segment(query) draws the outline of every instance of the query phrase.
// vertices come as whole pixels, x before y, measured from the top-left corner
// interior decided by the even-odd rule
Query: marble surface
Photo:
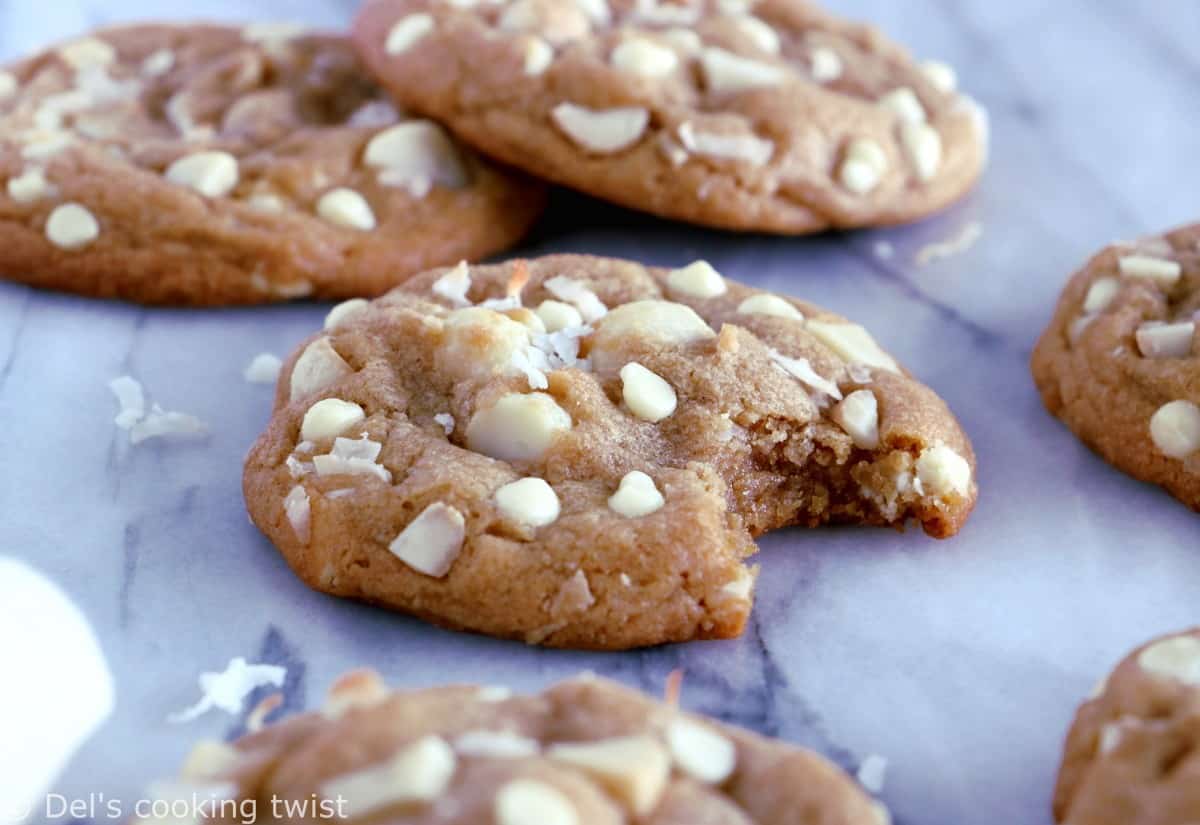
[[[326,306],[307,305],[212,312],[149,310],[0,285],[0,553],[24,558],[68,589],[94,623],[118,678],[118,712],[74,761],[56,789],[67,797],[135,800],[144,781],[174,768],[195,737],[232,735],[241,722],[215,713],[185,727],[167,725],[164,717],[196,699],[195,677],[239,655],[288,666],[287,710],[313,706],[339,672],[366,662],[400,686],[473,679],[531,689],[587,668],[658,693],[669,670],[682,667],[686,705],[819,750],[850,770],[872,752],[890,760],[884,798],[901,825],[1049,823],[1048,805],[1062,737],[1078,701],[1105,670],[1137,642],[1197,621],[1197,517],[1159,491],[1128,479],[1094,457],[1043,411],[1028,375],[1028,355],[1064,279],[1095,247],[1198,217],[1194,179],[1200,136],[1179,120],[1196,107],[1200,4],[1178,0],[1137,4],[1121,0],[913,0],[848,0],[832,4],[851,15],[875,20],[920,54],[949,60],[993,116],[993,164],[975,195],[945,214],[913,228],[804,239],[733,236],[667,224],[563,194],[523,253],[577,249],[675,265],[703,255],[729,276],[810,299],[864,323],[952,405],[976,445],[982,494],[975,516],[958,538],[938,544],[917,533],[851,529],[780,532],[763,540],[757,610],[744,638],[613,655],[554,652],[453,633],[307,591],[245,518],[239,486],[241,458],[267,417],[271,389],[244,383],[241,370],[257,352],[285,353],[320,322]],[[37,3],[0,0],[0,53],[7,57],[95,24],[162,12],[148,0]],[[203,443],[130,445],[111,423],[116,408],[105,383],[123,372],[140,378],[155,400],[209,421],[212,435]],[[335,25],[348,19],[351,2],[258,0],[252,13]],[[985,233],[969,252],[925,267],[914,262],[921,246],[955,235],[976,220]],[[201,0],[177,11],[187,17],[246,18],[242,0]],[[873,254],[882,239],[896,248],[890,261]]]

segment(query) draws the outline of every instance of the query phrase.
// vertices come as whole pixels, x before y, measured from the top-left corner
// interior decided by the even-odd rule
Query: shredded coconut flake
[[[207,434],[208,428],[204,422],[192,415],[175,411],[167,411],[155,403],[148,414],[141,420],[133,424],[130,430],[130,442],[135,445],[152,438],[173,437],[183,438],[198,437]]]
[[[262,384],[273,384],[277,381],[282,365],[281,359],[271,353],[262,353],[255,356],[245,369],[243,375],[247,382]]]
[[[130,442],[135,445],[151,438],[172,436],[181,437],[194,437],[208,433],[207,425],[198,418],[184,413],[167,411],[157,404],[153,404],[148,414],[145,409],[145,395],[143,386],[135,379],[127,375],[109,381],[109,388],[116,397],[121,408],[114,420],[117,427],[130,432]]]
[[[207,672],[201,674],[198,680],[202,693],[201,699],[194,705],[178,713],[167,716],[168,722],[175,724],[187,723],[215,708],[235,716],[242,711],[246,698],[259,687],[267,686],[282,687],[286,674],[286,669],[280,666],[257,664],[248,664],[244,658],[238,657],[231,660],[223,673]]]
[[[983,225],[978,221],[972,221],[961,228],[958,233],[944,241],[930,244],[921,248],[916,255],[916,262],[920,265],[926,265],[934,261],[951,257],[966,252],[979,240],[983,233]]]
[[[452,434],[456,426],[456,422],[453,416],[449,413],[440,413],[434,416],[434,421],[441,425],[446,435]]]
[[[679,125],[678,132],[680,142],[687,151],[712,158],[743,161],[753,166],[762,166],[769,161],[774,152],[774,145],[772,141],[749,134],[730,135],[714,133],[698,132],[689,121]]]
[[[337,475],[373,475],[390,484],[392,477],[390,472],[376,461],[382,449],[382,444],[371,440],[364,434],[360,439],[336,438],[331,452],[327,455],[314,456],[313,465],[318,476]]]
[[[590,323],[596,321],[607,313],[607,308],[594,292],[575,279],[560,275],[546,281],[544,285],[547,290],[557,298],[576,307],[584,319]]]
[[[511,357],[511,362],[514,368],[525,375],[530,388],[534,390],[540,390],[548,388],[548,379],[545,373],[535,365],[535,361],[539,364],[543,364],[546,360],[544,356],[540,351],[528,346],[524,348],[514,350]]]
[[[111,380],[108,386],[116,397],[121,408],[113,422],[121,429],[128,430],[138,421],[145,417],[145,399],[143,387],[138,381],[130,376],[126,375]]]
[[[787,373],[813,389],[836,400],[842,399],[842,394],[837,384],[819,375],[812,367],[806,358],[794,359],[786,356],[771,348],[770,353],[771,359],[782,369]]]
[[[457,306],[464,306],[470,303],[466,296],[471,286],[471,278],[468,265],[465,261],[460,261],[456,266],[444,274],[435,281],[431,290],[437,295],[450,301]]]

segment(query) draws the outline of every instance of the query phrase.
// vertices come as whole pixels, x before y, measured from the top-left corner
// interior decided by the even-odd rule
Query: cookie
[[[148,799],[209,799],[213,811],[238,812],[247,802],[262,801],[257,821],[363,820],[458,825],[617,825],[634,822],[650,825],[797,825],[887,825],[889,814],[838,768],[819,755],[687,712],[601,678],[580,676],[533,696],[516,696],[499,687],[455,686],[389,693],[374,673],[357,671],[336,683],[322,711],[299,716],[244,737],[231,745],[201,742],[187,759],[180,779],[153,785]],[[317,812],[287,816],[303,802]]]
[[[1135,651],[1123,661],[1078,712],[1067,739],[1054,800],[1055,821],[1072,825],[1187,825],[1200,821],[1200,628],[1155,640]]]
[[[499,252],[519,239],[543,207],[544,189],[520,175],[489,164],[455,143],[432,121],[403,118],[368,78],[347,40],[279,26],[226,27],[143,25],[110,29],[61,45],[0,71],[0,274],[32,285],[155,304],[241,304],[301,297],[332,298],[380,294],[416,271]]]
[[[323,332],[306,342],[283,366],[273,417],[246,460],[243,489],[251,517],[310,587],[379,604],[448,626],[550,646],[613,649],[740,634],[750,609],[756,570],[742,564],[756,549],[752,537],[780,527],[844,522],[900,526],[915,518],[931,536],[950,536],[964,523],[976,499],[972,446],[941,399],[906,373],[861,327],[812,305],[728,281],[703,261],[670,272],[616,259],[563,255],[491,266],[438,270],[422,275],[371,304],[356,302],[334,308]]]
[[[355,25],[355,40],[367,64],[403,105],[446,123],[461,139],[488,154],[539,176],[632,208],[713,227],[792,234],[912,221],[951,204],[969,189],[985,164],[987,130],[982,108],[956,90],[955,72],[943,63],[917,63],[873,28],[839,20],[804,0],[699,0],[680,4],[638,0],[462,0],[374,0],[363,7]]]
[[[1160,485],[1194,510],[1200,510],[1200,345],[1196,341],[1196,322],[1200,317],[1200,227],[1199,223],[1159,236],[1110,246],[1091,259],[1068,283],[1049,326],[1036,346],[1032,359],[1032,372],[1046,407],[1103,458],[1135,478]]]

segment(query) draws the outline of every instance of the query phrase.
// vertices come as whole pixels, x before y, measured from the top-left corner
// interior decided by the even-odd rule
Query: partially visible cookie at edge
[[[978,178],[986,161],[988,130],[983,108],[958,90],[954,69],[937,61],[919,63],[873,28],[840,20],[804,0],[699,0],[679,4],[652,0],[529,0],[462,2],[435,0],[373,0],[364,5],[355,24],[355,40],[367,64],[402,104],[444,122],[468,144],[536,175],[639,210],[714,227],[793,234],[912,221],[935,212],[960,198]]]
[[[321,591],[376,603],[445,625],[549,646],[615,649],[740,634],[752,605],[756,569],[742,563],[755,552],[754,537],[783,526],[846,523],[901,526],[915,519],[933,536],[951,536],[965,523],[977,495],[972,447],[943,401],[912,377],[861,327],[809,303],[739,285],[701,261],[670,271],[615,259],[562,255],[498,265],[444,269],[426,273],[371,304],[356,302],[335,308],[324,331],[302,345],[283,366],[273,417],[246,459],[243,488],[250,515],[307,584]]]
[[[1120,663],[1079,710],[1067,738],[1054,799],[1055,821],[1067,825],[1188,825],[1200,821],[1200,627],[1156,639],[1134,651]]]
[[[464,259],[477,260],[515,244],[543,208],[544,186],[479,158],[430,121],[404,118],[368,76],[347,40],[282,25],[253,24],[242,28],[204,25],[138,25],[102,30],[62,44],[0,70],[0,275],[32,285],[147,303],[197,305],[256,303],[301,297],[334,298],[380,294],[415,272]]]
[[[1161,486],[1194,510],[1200,510],[1200,348],[1195,333],[1200,314],[1200,228],[1199,224],[1136,241],[1113,244],[1092,258],[1067,284],[1049,325],[1039,341],[1032,357],[1032,372],[1046,407],[1104,459],[1136,478]]]
[[[338,821],[407,822],[429,825],[692,825],[889,825],[889,811],[859,788],[841,769],[817,754],[679,709],[604,679],[585,675],[559,683],[536,695],[517,695],[502,687],[458,685],[390,693],[370,670],[347,674],[333,687],[322,709],[274,724],[231,743],[200,742],[187,757],[179,778],[153,783],[146,799],[211,799],[210,810],[237,812],[246,801],[262,803],[256,811],[259,822]]]

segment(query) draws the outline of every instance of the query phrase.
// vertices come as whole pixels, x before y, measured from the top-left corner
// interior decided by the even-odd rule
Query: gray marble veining
[[[307,591],[245,518],[240,493],[240,459],[269,414],[270,388],[245,384],[240,371],[260,351],[284,354],[320,322],[326,307],[309,305],[221,311],[149,310],[0,285],[0,552],[26,559],[67,588],[95,624],[118,679],[118,712],[73,763],[57,790],[66,796],[135,799],[146,780],[173,769],[194,738],[235,734],[241,722],[214,713],[181,729],[164,718],[195,700],[195,676],[238,655],[288,666],[287,709],[312,706],[341,671],[369,662],[399,686],[467,679],[530,688],[587,668],[657,693],[670,669],[682,667],[686,705],[816,748],[851,770],[870,752],[891,761],[884,798],[902,825],[1045,823],[1061,739],[1077,703],[1097,678],[1131,646],[1155,634],[1197,622],[1197,517],[1160,492],[1127,479],[1094,457],[1042,410],[1028,375],[1027,357],[1066,276],[1102,243],[1200,218],[1193,178],[1200,136],[1185,120],[1196,108],[1200,4],[1185,1],[848,0],[832,5],[850,15],[875,21],[920,54],[949,60],[992,115],[992,166],[975,194],[940,217],[909,228],[802,239],[728,235],[659,222],[563,193],[523,253],[588,250],[674,265],[702,255],[730,276],[811,299],[862,322],[948,400],[977,445],[982,493],[976,516],[957,539],[937,544],[918,534],[868,530],[786,531],[762,541],[762,577],[753,624],[742,639],[614,655],[544,651],[446,631]],[[0,0],[0,56],[11,56],[95,24],[150,15],[245,19],[249,13],[337,25],[349,18],[350,2],[206,0],[168,11],[139,0],[40,3]],[[113,426],[107,379],[128,372],[142,380],[155,401],[208,420],[213,433],[204,443],[130,446]],[[967,253],[923,267],[913,261],[921,246],[953,236],[975,220],[985,234]],[[897,250],[888,261],[872,251],[882,239]]]

